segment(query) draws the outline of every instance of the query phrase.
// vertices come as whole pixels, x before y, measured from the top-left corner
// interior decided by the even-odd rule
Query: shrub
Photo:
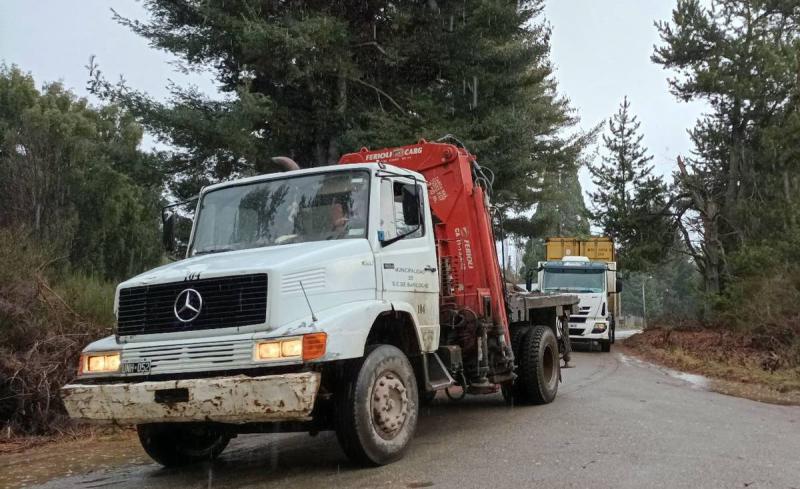
[[[111,309],[114,291],[113,284],[85,275],[73,273],[47,250],[33,245],[30,239],[21,231],[0,230],[0,424],[12,432],[20,434],[46,434],[62,430],[68,423],[58,390],[75,376],[78,354],[86,343],[107,333],[112,320]]]

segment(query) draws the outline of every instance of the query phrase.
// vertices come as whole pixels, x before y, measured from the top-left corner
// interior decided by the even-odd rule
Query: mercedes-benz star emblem
[[[176,318],[183,323],[191,322],[199,316],[201,311],[203,302],[202,297],[198,291],[190,288],[184,290],[178,294],[174,304],[174,313]]]

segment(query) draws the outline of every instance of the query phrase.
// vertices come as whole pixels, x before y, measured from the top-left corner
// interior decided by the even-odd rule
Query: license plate
[[[121,366],[123,374],[149,374],[151,367],[149,360],[142,360],[144,361],[128,362],[123,362]]]

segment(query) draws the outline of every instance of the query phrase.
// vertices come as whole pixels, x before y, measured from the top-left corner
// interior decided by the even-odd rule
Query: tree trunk
[[[335,111],[337,118],[335,125],[328,141],[328,164],[333,165],[337,163],[340,155],[339,138],[344,130],[347,105],[347,81],[344,75],[340,74],[337,78]]]

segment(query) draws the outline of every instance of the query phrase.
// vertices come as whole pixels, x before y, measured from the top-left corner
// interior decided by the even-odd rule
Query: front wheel
[[[167,467],[186,465],[203,461],[209,461],[218,457],[227,446],[230,440],[229,436],[204,424],[172,423],[137,425],[137,431],[141,445],[147,454],[154,460],[160,464]]]
[[[402,351],[392,345],[381,345],[373,348],[361,362],[355,362],[349,365],[336,399],[335,413],[337,438],[345,454],[356,463],[374,466],[384,465],[400,459],[413,436],[417,425],[419,400],[416,379],[409,360]]]

